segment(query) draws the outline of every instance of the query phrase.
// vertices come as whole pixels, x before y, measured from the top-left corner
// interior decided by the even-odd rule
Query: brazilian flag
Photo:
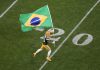
[[[50,13],[48,6],[47,4],[46,6],[42,7],[34,12],[26,14],[20,14],[20,18],[19,19],[21,23],[21,30],[24,32],[30,31],[34,29],[35,28],[49,28],[53,27],[52,19]]]

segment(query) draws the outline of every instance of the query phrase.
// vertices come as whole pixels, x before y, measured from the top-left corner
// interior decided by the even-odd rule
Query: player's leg
[[[39,49],[34,53],[32,54],[35,56],[37,56],[35,55],[43,50],[44,49],[39,48],[41,49]]]
[[[34,54],[33,52],[33,56],[36,56],[36,54],[42,51],[44,47],[44,45],[42,45],[41,48],[39,48]]]
[[[51,50],[49,50],[46,58],[48,61],[51,61],[51,56],[50,58]]]
[[[46,59],[49,61],[51,61],[50,54],[51,56],[51,48],[47,45],[46,44],[46,48],[48,51]]]

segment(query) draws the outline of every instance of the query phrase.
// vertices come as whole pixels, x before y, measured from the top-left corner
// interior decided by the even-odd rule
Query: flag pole
[[[50,16],[52,24],[52,25],[53,31],[54,29],[54,27],[51,15],[48,5],[47,5]],[[54,48],[55,46],[55,40],[54,42]],[[55,32],[56,31],[54,31],[54,32]]]

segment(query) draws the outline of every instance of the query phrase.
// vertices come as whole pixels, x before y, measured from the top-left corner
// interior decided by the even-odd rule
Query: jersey
[[[47,31],[44,36],[44,40],[43,43],[44,45],[48,45],[49,37],[50,39],[51,33],[48,31]]]

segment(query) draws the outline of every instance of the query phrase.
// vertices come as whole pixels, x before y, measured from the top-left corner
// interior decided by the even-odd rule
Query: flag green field
[[[30,32],[22,32],[20,27],[19,16],[22,13],[31,13],[31,12],[36,10],[43,6],[48,4],[49,8],[50,9],[54,25],[54,27],[59,28],[64,30],[65,32],[64,34],[60,36],[61,38],[56,44],[54,48],[52,44],[51,43],[52,53],[66,37],[71,31],[78,23],[89,10],[96,2],[97,0],[54,0],[41,0],[43,1],[37,0],[20,0],[1,18],[0,19],[0,70],[38,70],[40,67],[46,60],[47,51],[44,50],[44,51],[40,53],[34,58],[32,57],[32,53],[38,49],[41,45],[42,40],[40,40],[40,37],[44,35],[44,32],[40,32],[35,30]],[[100,70],[100,27],[100,23],[99,25],[100,19],[100,2],[89,15],[82,23],[80,26],[63,45],[60,49],[52,58],[52,62],[50,62],[42,69],[45,70]],[[92,35],[93,37],[93,41],[87,45],[83,46],[78,46],[74,44],[73,43],[72,41],[75,36],[82,33],[87,33]],[[2,2],[0,2],[0,15],[3,11],[1,10],[3,10],[9,5],[4,5],[12,2],[8,2],[8,0],[2,0]],[[84,38],[83,38],[79,41],[82,42],[84,41]]]
[[[23,32],[25,32],[33,30],[33,28],[52,28],[53,26],[51,15],[49,9],[48,5],[46,5],[44,6],[32,13],[24,14],[20,14],[20,18],[19,19],[21,23],[21,28]],[[31,25],[31,23],[35,23],[35,25]],[[38,21],[38,26],[37,24]],[[35,20],[34,21],[34,19],[35,19]]]

